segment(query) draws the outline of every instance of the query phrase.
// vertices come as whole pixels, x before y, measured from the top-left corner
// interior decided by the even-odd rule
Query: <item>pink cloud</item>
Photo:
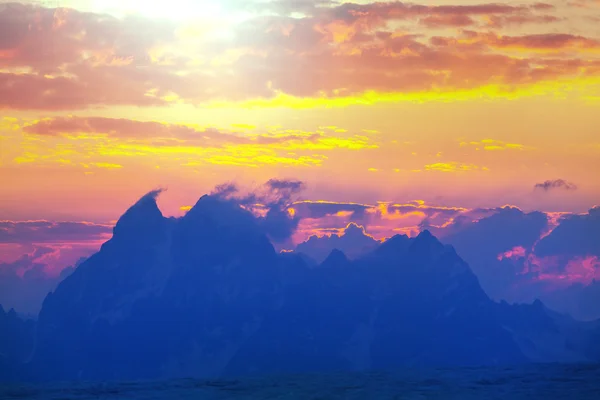
[[[48,136],[56,136],[74,134],[93,134],[104,135],[129,140],[145,140],[150,141],[154,140],[156,145],[165,145],[170,144],[179,145],[184,142],[188,143],[201,144],[212,147],[227,144],[272,144],[296,141],[307,142],[316,142],[324,136],[319,133],[289,133],[276,135],[258,134],[251,136],[245,136],[223,131],[213,128],[200,129],[181,124],[170,124],[153,121],[140,121],[121,118],[91,117],[71,117],[57,117],[40,120],[32,124],[23,127],[24,133]]]
[[[492,26],[526,23],[546,23],[555,21],[555,17],[536,13],[551,10],[550,5],[516,6],[500,4],[485,4],[469,6],[429,6],[396,2],[360,5],[347,3],[310,9],[312,13],[300,19],[277,15],[255,17],[231,27],[227,38],[203,36],[195,37],[191,51],[182,47],[182,26],[177,23],[133,17],[121,18],[67,9],[57,10],[14,4],[0,12],[0,108],[51,110],[70,110],[109,105],[164,106],[177,102],[200,104],[214,100],[239,101],[258,98],[272,98],[280,92],[295,96],[351,96],[368,91],[413,93],[437,89],[472,89],[489,84],[524,85],[582,73],[596,76],[600,71],[600,63],[581,54],[566,58],[508,56],[502,52],[512,47],[532,50],[579,51],[599,48],[597,39],[558,32],[516,36],[477,32],[428,39],[424,32],[397,32],[388,25],[392,21],[418,19],[427,26],[478,27],[471,22],[485,17]]]
[[[100,241],[111,237],[112,231],[112,226],[108,225],[85,222],[60,222],[42,221],[0,221],[0,243],[61,243],[75,241]]]
[[[500,261],[506,258],[513,259],[525,258],[527,251],[524,247],[520,246],[517,246],[513,248],[512,249],[498,255],[497,258]]]
[[[562,272],[558,273],[546,273],[542,272],[535,278],[542,281],[549,281],[552,283],[559,285],[561,284],[568,285],[575,283],[582,283],[588,285],[595,279],[600,279],[600,260],[595,256],[589,256],[587,257],[576,257],[568,261]]]

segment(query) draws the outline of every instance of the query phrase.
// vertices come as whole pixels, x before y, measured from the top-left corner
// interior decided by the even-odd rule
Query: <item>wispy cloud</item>
[[[0,221],[0,243],[54,243],[78,241],[99,241],[108,238],[112,232],[112,226],[105,224],[99,224],[87,222],[71,222],[73,221],[62,222],[42,221]]]
[[[547,180],[541,183],[534,184],[534,189],[539,189],[547,191],[558,189],[562,189],[568,191],[577,189],[577,185],[563,179],[556,179],[552,180]]]
[[[474,164],[454,162],[449,162],[447,163],[436,163],[425,165],[425,170],[429,171],[452,172],[482,171],[488,171],[489,169],[484,166],[479,166]]]
[[[262,130],[255,129],[251,132],[237,132],[230,130],[192,125],[102,117],[80,117],[70,116],[48,118],[21,123],[20,128],[26,136],[27,145],[20,148],[21,154],[13,160],[18,163],[56,162],[65,165],[88,167],[92,165],[101,168],[110,169],[121,168],[123,157],[163,157],[170,156],[183,161],[179,165],[194,166],[205,164],[256,167],[264,165],[319,166],[327,159],[327,151],[356,151],[379,148],[373,134],[356,134],[343,129],[309,131],[297,129],[269,128]],[[86,159],[93,156],[105,158],[99,162],[90,162]],[[56,146],[56,138],[64,142]],[[49,146],[52,142],[56,147]]]
[[[517,150],[522,150],[529,149],[529,147],[522,144],[516,143],[508,143],[503,141],[492,139],[484,139],[476,141],[461,141],[459,145],[462,147],[468,146],[475,147],[477,150],[482,149],[486,151]]]

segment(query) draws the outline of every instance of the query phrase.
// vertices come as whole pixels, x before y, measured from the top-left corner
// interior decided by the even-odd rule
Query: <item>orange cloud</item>
[[[170,145],[174,146],[189,143],[202,143],[208,147],[221,146],[227,144],[252,145],[283,145],[287,143],[294,149],[320,150],[338,148],[358,149],[376,146],[370,142],[368,137],[358,135],[343,137],[327,135],[316,132],[294,131],[281,131],[273,130],[268,133],[256,134],[237,134],[230,132],[223,132],[214,128],[199,129],[193,126],[180,124],[171,124],[154,121],[140,121],[120,118],[90,117],[74,117],[57,117],[38,120],[23,127],[24,133],[48,136],[79,135],[83,134],[100,135],[123,139],[149,141],[156,145],[163,146]]]
[[[484,166],[480,166],[472,164],[455,162],[450,162],[448,163],[436,163],[425,165],[425,169],[428,171],[453,172],[461,172],[479,170],[484,171],[488,171],[488,168]]]
[[[530,149],[530,147],[517,143],[508,143],[503,141],[491,139],[484,139],[477,141],[472,141],[468,142],[464,141],[460,142],[460,147],[469,146],[474,146],[477,150],[482,149],[488,151],[511,150],[521,150]]]
[[[153,121],[141,121],[119,118],[91,117],[56,117],[36,121],[23,127],[24,133],[49,136],[87,134],[105,135],[123,139],[157,139],[179,141],[189,140],[194,141],[215,141],[219,143],[250,143],[250,140],[238,135],[222,133],[215,129],[198,129],[187,125],[171,124]]]
[[[493,3],[473,5],[447,5],[431,6],[409,3],[405,3],[398,1],[391,1],[389,2],[379,2],[364,4],[346,3],[334,8],[330,15],[334,15],[338,18],[349,22],[364,21],[381,22],[386,21],[410,19],[410,18],[428,16],[480,16],[514,14],[527,14],[532,11],[553,9],[553,5],[542,3],[537,3],[530,6],[515,6],[504,4]]]
[[[341,151],[357,151],[377,148],[378,144],[370,137],[351,133],[338,129],[331,131],[310,131],[274,128],[264,131],[240,132],[182,124],[100,117],[80,117],[70,116],[49,118],[17,123],[22,131],[23,143],[13,156],[14,163],[58,163],[65,166],[93,166],[106,169],[117,169],[124,165],[124,158],[154,158],[153,166],[159,162],[173,166],[197,167],[203,164],[256,167],[267,165],[283,165],[303,167],[321,166],[328,157],[326,152]]]
[[[520,14],[522,15],[491,15],[483,18],[489,27],[497,29],[500,28],[504,28],[516,25],[533,24],[548,24],[558,22],[563,19],[552,15],[550,15]]]
[[[544,23],[556,20],[538,13],[553,11],[551,5],[538,3],[528,6],[485,4],[466,6],[430,6],[398,2],[380,2],[367,4],[328,4],[322,7],[309,7],[310,13],[292,19],[279,11],[269,16],[253,16],[230,27],[227,35],[181,35],[182,22],[141,18],[120,18],[68,9],[56,10],[18,4],[7,7],[0,13],[0,33],[4,39],[0,46],[0,108],[50,110],[77,110],[99,105],[165,106],[173,104],[241,104],[260,107],[267,105],[293,107],[299,100],[305,106],[314,107],[336,103],[336,99],[347,99],[346,103],[438,99],[446,95],[455,100],[463,90],[477,97],[484,93],[494,96],[513,93],[560,79],[570,80],[586,87],[600,79],[600,61],[588,53],[598,50],[598,39],[558,32],[513,36],[495,33],[469,31],[456,35],[431,37],[426,27],[469,26],[475,30],[484,18],[494,27],[509,23]],[[421,27],[408,32],[398,31],[397,22],[420,20]],[[510,50],[537,54],[526,57],[510,55]],[[548,53],[567,52],[570,57],[550,58]]]
[[[568,50],[578,51],[579,50],[585,50],[600,49],[600,40],[585,37],[577,35],[562,33],[555,33],[533,34],[518,36],[498,35],[494,33],[484,33],[465,31],[466,37],[469,43],[474,44],[485,44],[495,48],[506,49],[541,50],[551,51]]]
[[[420,200],[405,203],[381,202],[373,204],[350,203],[327,201],[306,201],[294,202],[295,215],[301,218],[298,231],[295,237],[295,243],[302,242],[312,235],[320,236],[325,234],[338,233],[350,223],[361,225],[371,234],[378,239],[390,237],[399,232],[410,234],[417,233],[421,230],[421,225],[425,224],[429,227],[439,228],[450,224],[456,217],[461,216],[471,219],[477,219],[489,214],[492,210],[473,210],[465,208],[433,205]]]

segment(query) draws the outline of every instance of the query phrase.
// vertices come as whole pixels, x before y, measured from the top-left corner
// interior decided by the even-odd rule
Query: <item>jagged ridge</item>
[[[165,219],[156,205],[156,195],[147,195],[126,212],[117,224],[113,238],[83,264],[46,299],[39,320],[36,352],[30,367],[33,375],[45,379],[124,379],[191,376],[212,377],[244,374],[392,368],[402,365],[472,365],[528,362],[532,351],[523,352],[523,341],[532,337],[531,331],[558,329],[551,318],[543,318],[545,311],[534,305],[527,317],[542,315],[541,322],[526,327],[520,322],[524,318],[514,306],[499,306],[486,296],[472,271],[450,246],[445,246],[426,230],[415,238],[396,235],[365,256],[351,261],[340,251],[333,251],[321,266],[312,269],[300,256],[277,254],[251,214],[230,201],[206,195],[181,219]]]

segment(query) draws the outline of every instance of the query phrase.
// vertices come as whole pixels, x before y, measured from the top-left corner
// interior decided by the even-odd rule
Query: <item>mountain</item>
[[[33,374],[48,379],[72,379],[149,378],[157,376],[210,375],[222,369],[230,355],[263,316],[275,302],[274,297],[277,287],[277,254],[264,234],[259,231],[252,215],[232,203],[205,195],[182,219],[165,219],[156,205],[156,193],[150,193],[130,208],[117,222],[113,236],[100,250],[81,265],[46,298],[39,316],[37,346],[32,364]],[[47,365],[56,366],[49,371]]]
[[[33,320],[29,320],[21,319],[17,314],[13,308],[6,313],[4,309],[0,304],[0,381],[9,381],[17,378],[17,373],[21,365],[27,361],[31,355],[33,347],[35,323]]]
[[[333,249],[327,257],[320,266],[326,268],[330,268],[343,267],[348,264],[349,260],[343,252],[337,249]]]
[[[515,306],[495,303],[483,292],[475,275],[451,246],[443,245],[427,230],[415,238],[396,235],[364,256],[351,261],[341,250],[331,251],[319,265],[310,265],[301,254],[276,252],[256,218],[234,202],[212,195],[203,197],[181,218],[164,218],[156,203],[157,192],[150,192],[130,208],[117,222],[112,238],[82,264],[45,299],[38,321],[35,346],[27,373],[39,380],[147,379],[191,376],[209,378],[262,374],[396,368],[403,365],[488,365],[524,363],[537,359],[564,361],[570,358],[545,350],[562,338],[573,337],[573,351],[583,359],[596,357],[591,336],[595,328],[583,330],[568,322],[558,327],[557,317],[536,306],[525,306],[525,313]],[[537,339],[549,332],[559,339],[538,344]]]
[[[427,232],[414,239],[400,237],[383,245],[368,257],[343,264],[340,252],[335,252],[303,281],[287,289],[285,302],[274,318],[270,319],[251,340],[249,348],[256,353],[269,356],[254,357],[253,369],[260,371],[271,371],[275,369],[282,372],[303,371],[385,369],[406,365],[471,365],[527,362],[526,357],[522,354],[510,333],[497,324],[493,315],[494,303],[489,300],[477,284],[477,280],[452,249],[443,246]],[[235,374],[247,374],[253,371],[246,366],[236,365]]]
[[[357,258],[377,248],[380,242],[366,233],[363,227],[351,222],[346,227],[341,235],[335,234],[321,237],[314,235],[296,246],[296,252],[304,253],[318,262],[322,262],[329,254],[334,249],[342,251],[348,258],[353,259]]]

